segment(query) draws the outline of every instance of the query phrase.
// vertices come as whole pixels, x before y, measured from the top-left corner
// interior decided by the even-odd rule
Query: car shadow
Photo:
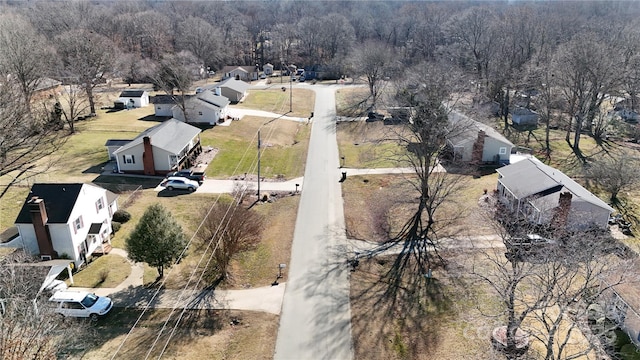
[[[182,195],[190,194],[193,193],[187,190],[176,189],[172,190],[164,189],[160,191],[159,191],[157,196],[160,197],[174,197]]]

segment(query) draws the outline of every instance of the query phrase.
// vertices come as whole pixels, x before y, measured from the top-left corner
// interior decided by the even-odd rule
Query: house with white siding
[[[449,114],[449,120],[453,129],[450,133],[447,139],[447,143],[453,155],[453,158],[456,162],[469,163],[476,165],[489,164],[508,164],[511,152],[514,146],[507,138],[490,126],[474,120],[465,115],[452,110]]]
[[[114,212],[118,209],[117,204],[117,195],[96,185],[76,183],[36,183],[32,187],[15,221],[23,247],[29,253],[38,255],[44,260],[63,258],[72,260],[77,267],[85,263],[93,252],[107,253],[110,248],[112,228],[111,220]]]
[[[499,173],[497,188],[498,198],[504,209],[516,219],[527,219],[531,224],[548,225],[573,230],[586,230],[592,228],[607,229],[609,217],[614,209],[582,186],[560,171],[545,164],[534,158],[528,158],[495,170]]]
[[[113,151],[113,155],[116,159],[118,172],[151,175],[163,175],[175,170],[193,166],[198,154],[202,151],[200,140],[200,129],[176,119],[170,119],[146,130],[126,144]]]
[[[216,125],[218,121],[223,119],[227,116],[228,106],[230,104],[229,99],[219,94],[217,94],[209,90],[204,90],[195,95],[188,98],[185,103],[186,116],[181,108],[178,105],[172,108],[173,118],[190,123],[204,124],[211,125]]]

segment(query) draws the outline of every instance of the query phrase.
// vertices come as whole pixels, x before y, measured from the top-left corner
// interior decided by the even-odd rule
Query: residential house
[[[607,229],[609,216],[614,210],[610,206],[560,171],[542,163],[534,158],[528,158],[510,165],[496,169],[499,175],[497,189],[499,199],[507,211],[519,219],[525,219],[534,224],[547,225],[573,230],[585,230],[591,228]]]
[[[173,99],[170,95],[156,95],[149,100],[154,105],[154,115],[157,117],[169,117],[169,118],[173,117],[173,108],[177,105]]]
[[[230,103],[228,98],[220,95],[220,89],[216,89],[217,94],[209,90],[203,90],[194,96],[190,96],[185,102],[186,116],[179,106],[175,106],[172,110],[174,118],[183,121],[190,123],[195,123],[213,125],[217,124],[219,120],[225,119],[227,115],[228,107]]]
[[[116,150],[132,141],[132,140],[109,139],[105,144],[105,146],[107,149],[110,161],[111,160],[116,160],[116,156],[114,153]]]
[[[133,90],[125,90],[121,92],[118,99],[114,103],[114,107],[119,108],[135,108],[146,107],[149,103],[149,93],[145,90],[139,89]]]
[[[88,184],[72,183],[53,184],[49,183],[36,183],[32,187],[15,221],[24,249],[33,254],[38,254],[44,261],[59,258],[67,258],[73,261],[77,267],[86,262],[91,254],[95,252],[106,253],[110,248],[110,238],[112,231],[111,219],[113,214],[117,209],[117,195],[100,187]]]
[[[170,172],[194,165],[195,160],[202,150],[200,139],[200,129],[176,119],[170,119],[146,130],[128,143],[122,146],[113,152],[117,162],[117,168],[119,172],[138,174],[153,175],[166,174]]]
[[[617,98],[613,100],[614,104],[614,112],[624,121],[631,123],[636,123],[640,121],[640,112],[636,111],[640,103],[640,99],[636,98]]]
[[[63,92],[62,82],[48,77],[44,77],[39,79],[36,87],[33,94],[33,100],[40,99],[44,99],[51,98],[55,97],[59,95]]]
[[[538,113],[530,109],[522,107],[517,107],[511,111],[512,123],[517,126],[537,126],[538,121],[539,117]]]
[[[218,88],[221,95],[229,99],[230,103],[236,103],[240,102],[247,96],[250,85],[245,82],[231,78],[230,78],[220,83],[210,85],[205,88],[215,92]]]
[[[269,76],[273,75],[274,69],[274,65],[269,63],[268,63],[264,65],[263,66],[263,73],[268,76]]]
[[[455,111],[451,111],[449,115],[449,120],[451,124],[452,130],[447,142],[453,154],[454,161],[478,165],[485,164],[508,164],[511,152],[514,146],[508,139],[490,126],[483,124]]]
[[[258,72],[255,66],[225,66],[222,70],[222,79],[224,80],[230,78],[236,78],[234,79],[250,82],[258,79]]]

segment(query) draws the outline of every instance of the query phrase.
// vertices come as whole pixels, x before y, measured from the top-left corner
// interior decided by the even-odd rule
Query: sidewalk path
[[[261,311],[274,314],[280,314],[286,283],[281,283],[275,286],[270,286],[241,290],[185,290],[160,290],[155,298],[156,289],[143,287],[143,278],[144,268],[142,263],[134,263],[129,260],[126,250],[113,248],[109,254],[121,256],[128,260],[131,265],[131,273],[122,283],[113,288],[91,288],[71,287],[72,290],[92,292],[100,296],[108,296],[112,298],[116,307],[145,307],[150,304],[150,308],[171,308],[208,309],[228,309]]]

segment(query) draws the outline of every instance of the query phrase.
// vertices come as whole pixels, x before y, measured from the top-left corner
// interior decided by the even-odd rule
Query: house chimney
[[[150,138],[146,135],[143,139],[144,146],[143,157],[144,174],[149,175],[156,175],[153,155],[153,151]]]
[[[572,195],[570,192],[564,192],[559,195],[558,207],[555,208],[554,214],[552,220],[552,224],[553,228],[559,231],[565,230],[568,222],[569,213],[571,209]]]
[[[53,247],[49,232],[46,226],[48,219],[44,200],[37,197],[38,196],[34,196],[27,202],[38,246],[41,256],[49,256],[52,258],[57,257]]]
[[[486,134],[483,130],[479,130],[478,132],[478,136],[476,142],[474,142],[472,150],[471,159],[471,164],[476,165],[480,165],[482,162],[483,153]]]

